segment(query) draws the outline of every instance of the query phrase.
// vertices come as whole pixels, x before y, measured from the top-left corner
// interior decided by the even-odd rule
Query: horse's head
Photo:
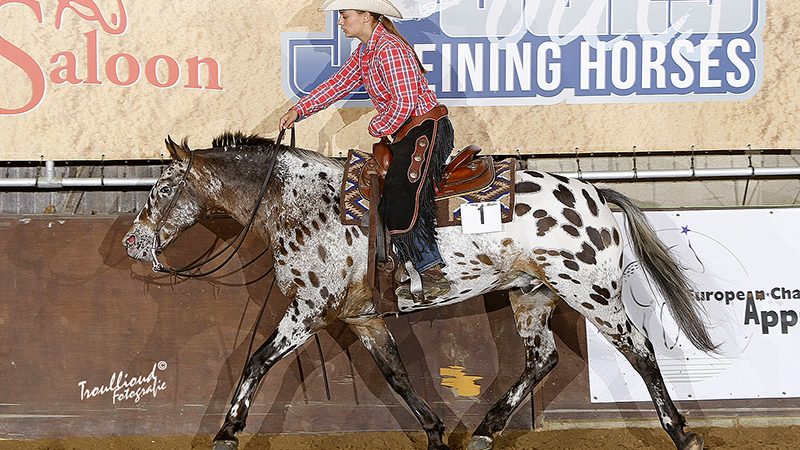
[[[209,210],[208,197],[199,187],[202,175],[194,154],[185,143],[178,145],[168,138],[165,142],[172,160],[171,164],[165,169],[150,192],[147,202],[134,221],[123,242],[129,256],[136,259],[148,261],[152,260],[154,252],[159,252],[178,236],[183,231],[199,221]]]

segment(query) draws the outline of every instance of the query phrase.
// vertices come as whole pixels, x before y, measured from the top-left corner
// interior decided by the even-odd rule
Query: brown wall
[[[0,436],[19,437],[144,434],[171,435],[217,432],[245,357],[252,329],[270,283],[268,258],[263,257],[243,270],[237,270],[261,252],[261,243],[249,241],[227,271],[214,279],[181,281],[171,286],[169,278],[151,273],[149,266],[126,258],[120,241],[132,220],[131,214],[117,217],[74,218],[42,216],[23,218],[15,215],[0,218]],[[524,355],[505,296],[491,295],[453,306],[388,320],[415,387],[443,418],[449,430],[472,431],[490,406],[520,374]],[[384,381],[372,359],[346,328],[335,324],[320,334],[319,347],[313,340],[275,366],[267,375],[250,413],[248,433],[419,430],[417,423]],[[576,313],[560,307],[553,321],[562,361],[535,396],[537,424],[555,424],[576,419],[656,418],[650,404],[594,405],[589,402],[584,322]],[[106,385],[115,372],[146,376],[160,360],[167,368],[156,372],[165,389],[136,403],[131,400],[113,403],[109,393],[82,400],[79,383],[85,380],[88,387]],[[190,229],[166,251],[167,261],[177,265],[191,260],[210,248],[217,238],[230,240],[239,229],[231,221],[217,218]],[[800,405],[797,399],[737,402],[697,402],[681,405],[691,416],[784,415]],[[463,396],[443,385],[442,368],[461,366],[467,376],[481,376],[479,396]],[[256,346],[271,333],[287,302],[279,293],[270,296],[263,321],[256,330]],[[510,428],[531,429],[534,421],[533,407],[528,401],[514,414]],[[319,348],[326,362],[328,399]]]

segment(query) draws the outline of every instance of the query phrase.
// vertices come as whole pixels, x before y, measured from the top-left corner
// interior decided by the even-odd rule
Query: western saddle
[[[369,223],[368,283],[373,293],[373,302],[378,315],[395,314],[399,311],[395,294],[396,280],[394,273],[397,268],[391,255],[391,243],[382,223],[377,209],[383,190],[383,180],[392,160],[392,152],[387,138],[382,138],[380,142],[373,144],[372,158],[366,162],[359,176],[359,191],[364,198],[369,200]],[[494,181],[495,175],[493,160],[490,156],[475,158],[482,148],[470,144],[460,151],[443,170],[441,180],[435,187],[435,199],[439,200],[483,189]],[[409,275],[419,283],[419,275],[409,269]]]

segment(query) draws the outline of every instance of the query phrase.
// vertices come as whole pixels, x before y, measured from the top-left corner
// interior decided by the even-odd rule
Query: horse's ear
[[[169,135],[165,141],[166,147],[170,155],[173,160],[183,160],[189,156],[187,149],[180,145],[175,143]]]

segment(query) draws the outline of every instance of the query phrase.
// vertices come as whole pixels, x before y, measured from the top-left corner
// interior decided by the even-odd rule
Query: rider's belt
[[[403,124],[393,136],[393,141],[401,141],[408,133],[411,130],[422,123],[427,120],[432,120],[436,121],[448,115],[448,111],[446,105],[439,104],[426,113],[418,116],[412,116],[404,125]]]

